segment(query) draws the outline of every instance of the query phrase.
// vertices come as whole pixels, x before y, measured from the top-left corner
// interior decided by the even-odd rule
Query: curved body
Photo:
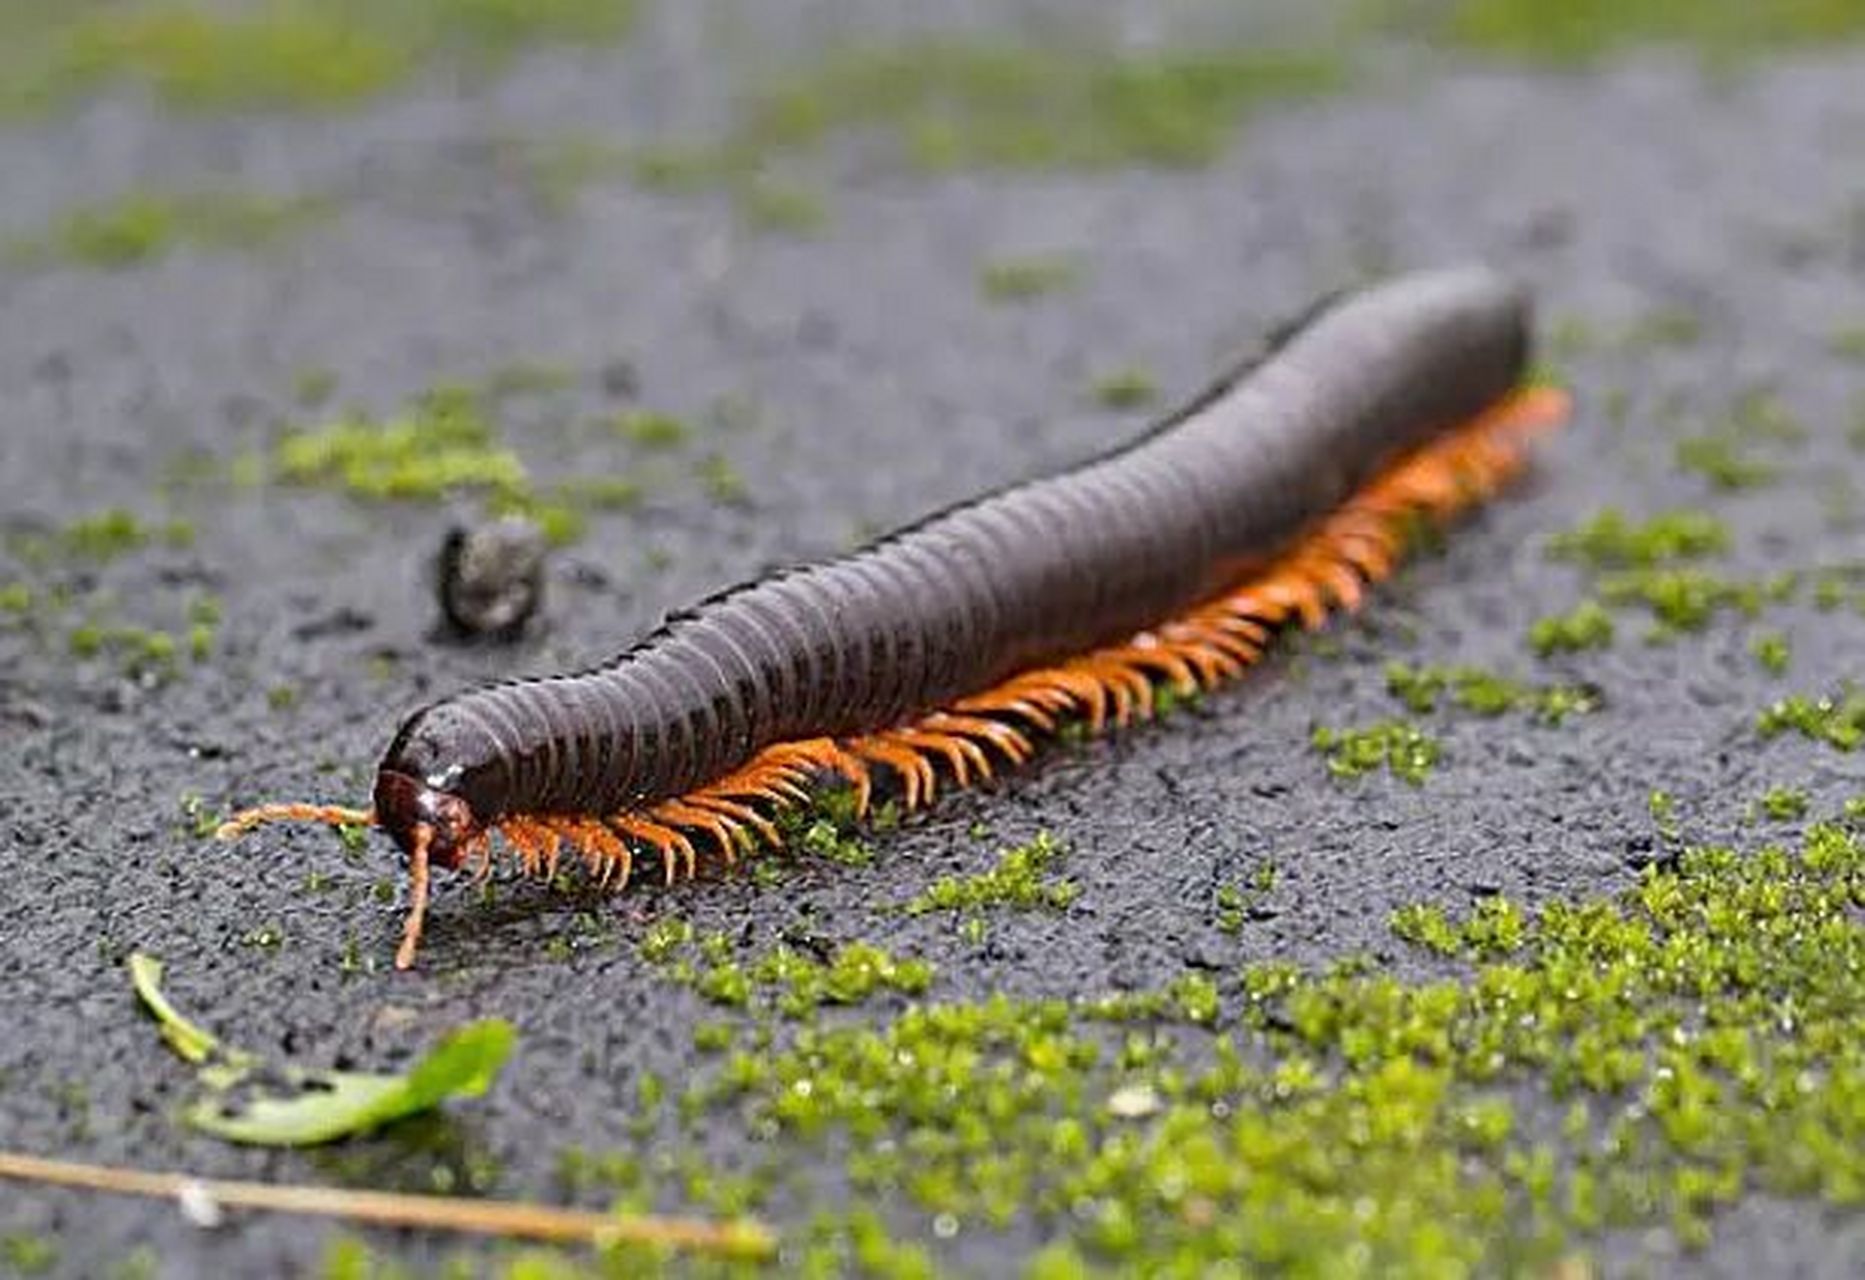
[[[481,688],[429,705],[405,721],[380,765],[376,812],[391,820],[421,795],[465,803],[467,825],[479,831],[512,813],[606,814],[639,808],[698,789],[784,741],[874,733],[912,720],[1029,669],[1129,637],[1249,576],[1400,457],[1503,400],[1522,381],[1529,347],[1529,306],[1523,291],[1488,271],[1462,270],[1407,277],[1327,304],[1265,357],[1232,375],[1127,446],[1061,473],[1016,485],[949,509],[839,558],[775,574],[701,601],[598,669]]]

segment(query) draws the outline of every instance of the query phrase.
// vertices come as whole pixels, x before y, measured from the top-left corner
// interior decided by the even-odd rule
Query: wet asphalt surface
[[[0,1146],[215,1175],[404,1184],[453,1159],[501,1196],[550,1196],[561,1145],[620,1143],[640,1071],[678,1078],[700,1002],[670,984],[644,981],[628,938],[668,913],[763,945],[794,925],[933,959],[939,996],[1092,993],[1167,983],[1191,965],[1393,952],[1385,920],[1404,901],[1605,894],[1628,883],[1646,845],[1648,791],[1671,790],[1693,837],[1741,836],[1742,808],[1772,782],[1806,785],[1817,813],[1859,789],[1859,762],[1796,739],[1756,742],[1753,714],[1784,689],[1747,655],[1750,627],[1721,621],[1700,636],[1538,665],[1522,641],[1530,620],[1581,598],[1580,575],[1543,557],[1542,540],[1612,502],[1638,513],[1704,501],[1704,483],[1671,467],[1671,434],[1765,383],[1812,429],[1777,485],[1716,502],[1737,538],[1731,572],[1859,560],[1865,527],[1823,499],[1848,465],[1842,424],[1865,376],[1826,354],[1828,334],[1865,314],[1865,58],[1834,54],[1708,83],[1685,60],[1653,56],[1583,77],[1383,67],[1352,95],[1267,112],[1206,172],[917,177],[844,146],[803,167],[829,196],[830,224],[811,239],[747,229],[722,197],[653,195],[607,180],[555,213],[515,176],[497,139],[596,128],[630,141],[716,121],[731,87],[716,69],[757,50],[747,34],[664,13],[622,53],[531,56],[495,87],[467,94],[436,84],[348,116],[251,121],[174,119],[122,98],[0,137],[0,232],[29,231],[66,205],[152,182],[343,192],[342,212],[286,245],[249,255],[188,250],[129,272],[0,269],[0,518],[17,533],[117,505],[196,525],[192,547],[153,546],[101,567],[42,570],[88,593],[59,623],[0,632]],[[1559,357],[1581,409],[1530,481],[1380,593],[1368,615],[1162,724],[1070,750],[880,837],[874,866],[796,865],[765,887],[743,876],[601,902],[512,885],[487,907],[459,881],[442,882],[418,973],[388,972],[401,909],[371,892],[397,869],[384,841],[352,861],[325,832],[282,829],[228,849],[185,832],[184,794],[218,807],[283,796],[362,802],[372,764],[402,713],[463,683],[596,661],[682,603],[776,563],[824,553],[980,488],[1079,458],[1144,422],[1092,403],[1095,376],[1137,365],[1178,396],[1315,293],[1377,272],[1469,259],[1488,260],[1533,282],[1547,317],[1617,334],[1659,306],[1694,311],[1704,333],[1686,347],[1601,344]],[[568,367],[576,389],[514,404],[505,435],[542,477],[629,467],[626,449],[552,424],[628,403],[603,386],[626,363],[640,403],[698,423],[690,453],[721,452],[747,481],[748,502],[722,505],[676,459],[638,511],[606,516],[553,564],[546,629],[512,649],[437,646],[427,565],[449,513],[282,489],[157,488],[175,458],[263,446],[308,365],[336,372],[339,398],[383,412],[435,380],[477,380],[518,359]],[[456,1022],[497,1013],[519,1025],[519,1053],[496,1090],[417,1145],[380,1140],[332,1157],[237,1150],[188,1132],[173,1117],[191,1082],[135,1010],[119,960],[136,947],[162,956],[175,1000],[239,1042],[308,1063],[394,1069]],[[1426,786],[1332,784],[1306,741],[1315,723],[1356,724],[1397,713],[1380,672],[1390,655],[1597,683],[1609,707],[1558,730],[1439,716],[1446,756]],[[61,1274],[92,1275],[147,1242],[171,1275],[283,1272],[315,1265],[332,1227],[272,1216],[202,1233],[162,1205],[0,1186],[0,1230],[53,1238]],[[1659,1237],[1610,1240],[1603,1257],[1676,1273],[1843,1275],[1865,1250],[1860,1223],[1810,1206],[1754,1201],[1724,1216],[1707,1256],[1680,1261]],[[1063,915],[1004,916],[979,951],[936,918],[905,919],[881,909],[1046,827],[1066,842],[1081,898]],[[105,598],[116,621],[174,628],[191,591],[225,602],[212,658],[157,686],[65,654],[62,632]],[[1859,669],[1860,621],[1796,606],[1769,616],[1794,642],[1793,689],[1813,691]],[[976,285],[981,260],[1054,251],[1080,255],[1080,286],[1025,306],[988,305]],[[1234,939],[1213,928],[1212,894],[1268,859],[1280,874],[1266,911]],[[956,1244],[947,1260],[988,1274],[1028,1247],[1028,1230]],[[843,20],[827,6],[770,25],[798,48]],[[441,1254],[435,1241],[377,1233],[371,1242],[414,1261]]]

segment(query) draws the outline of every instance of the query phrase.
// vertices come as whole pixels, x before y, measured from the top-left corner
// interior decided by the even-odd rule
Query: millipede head
[[[467,860],[483,836],[483,828],[468,802],[459,795],[430,786],[421,779],[395,770],[383,769],[377,773],[373,806],[378,824],[392,836],[406,855],[413,859],[420,847],[431,862],[448,869],[459,869]]]

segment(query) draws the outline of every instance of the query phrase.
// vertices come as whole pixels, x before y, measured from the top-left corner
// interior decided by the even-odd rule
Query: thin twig
[[[216,1179],[58,1160],[0,1151],[0,1177],[239,1209],[257,1209],[331,1217],[382,1226],[444,1230],[553,1242],[602,1246],[624,1243],[653,1245],[748,1260],[766,1260],[775,1253],[776,1240],[765,1226],[752,1221],[717,1223],[687,1218],[608,1214],[527,1203]]]

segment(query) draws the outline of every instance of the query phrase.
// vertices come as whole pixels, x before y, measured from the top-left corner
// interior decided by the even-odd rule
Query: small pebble
[[[508,641],[517,637],[540,607],[544,590],[546,542],[537,526],[523,517],[508,517],[472,528],[456,527],[449,532],[439,553],[436,577],[439,602],[447,629],[458,638]]]

